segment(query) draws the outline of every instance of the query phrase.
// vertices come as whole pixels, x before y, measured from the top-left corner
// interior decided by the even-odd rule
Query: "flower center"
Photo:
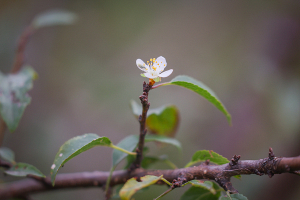
[[[157,62],[155,58],[150,58],[150,61],[147,61],[147,65],[149,65],[150,70],[152,70],[156,71],[157,67],[153,67],[153,65],[156,61],[157,64]]]

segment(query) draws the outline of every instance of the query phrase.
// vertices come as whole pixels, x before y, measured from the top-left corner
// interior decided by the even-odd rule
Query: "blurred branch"
[[[14,74],[19,72],[22,67],[24,63],[24,54],[25,48],[28,42],[30,37],[34,32],[35,29],[34,29],[32,25],[29,25],[24,31],[20,37],[18,41],[18,44],[15,57],[14,63],[10,72],[10,73]],[[0,118],[0,145],[1,147],[4,137],[5,131],[7,127],[7,126],[3,118]]]
[[[1,116],[0,117],[0,146],[2,146],[2,144],[4,137],[5,131],[7,127],[6,123],[5,122]]]
[[[130,172],[123,170],[115,171],[112,176],[110,186],[113,186],[124,183],[129,179],[133,177],[139,178],[148,175],[153,175],[158,176],[163,175],[163,178],[170,182],[174,182],[174,179],[179,180],[179,176],[185,182],[196,179],[214,180],[224,189],[232,193],[237,193],[238,191],[234,189],[230,181],[230,177],[237,175],[247,175],[251,174],[262,175],[268,174],[270,178],[275,174],[288,173],[295,173],[295,171],[300,170],[300,157],[280,158],[275,157],[274,154],[266,158],[257,160],[241,160],[234,159],[234,162],[221,165],[213,165],[206,162],[203,163],[198,166],[171,170],[146,170],[138,168]],[[0,190],[0,199],[5,199],[22,196],[38,192],[81,187],[104,187],[109,176],[109,172],[104,172],[97,171],[93,172],[88,172],[64,174],[57,175],[55,185],[53,188],[51,184],[51,178],[49,177],[40,180],[31,178],[3,185]],[[165,184],[162,180],[157,184]],[[272,152],[271,147],[269,152]]]
[[[24,57],[25,48],[28,42],[30,37],[34,32],[35,29],[34,29],[32,25],[29,25],[24,31],[20,37],[18,41],[18,45],[17,47],[16,54],[12,70],[11,69],[11,73],[16,73],[20,70],[24,63]]]

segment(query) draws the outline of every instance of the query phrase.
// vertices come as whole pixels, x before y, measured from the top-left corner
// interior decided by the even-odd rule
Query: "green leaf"
[[[153,135],[146,135],[145,140],[145,142],[149,142],[153,141],[169,144],[173,145],[179,149],[177,150],[181,150],[181,143],[177,140],[173,138],[165,137],[167,136]]]
[[[128,155],[126,158],[126,166],[125,164],[124,169],[128,169],[134,161],[135,161],[136,157],[131,155]],[[143,159],[141,164],[143,168],[143,164],[142,164],[144,160],[146,157],[145,155],[148,153],[149,149],[147,146],[144,146],[143,151]]]
[[[159,177],[150,175],[145,175],[147,176],[141,177],[141,182],[136,181],[136,179],[134,178],[129,179],[124,185],[119,194],[122,200],[130,200],[130,199],[137,191],[141,189],[149,186],[154,184],[162,178],[162,176]]]
[[[187,164],[186,164],[185,168],[188,167],[189,167],[199,162],[203,162],[207,160],[218,165],[226,164],[229,163],[229,160],[226,158],[222,156],[211,150],[200,150],[196,152],[195,152],[193,156],[191,161]],[[235,178],[240,179],[241,177],[240,175],[236,175]]]
[[[55,157],[53,164],[51,167],[50,176],[51,174],[51,179],[53,186],[55,183],[55,178],[58,171],[65,163],[74,157],[85,151],[97,146],[107,146],[112,147],[112,143],[109,138],[105,137],[101,137],[97,135],[92,133],[87,133],[89,134],[83,134],[85,135],[75,137],[69,140],[62,145],[59,150]]]
[[[146,123],[148,130],[155,134],[167,136],[174,136],[175,133],[177,129],[179,122],[179,112],[176,106],[172,105],[167,105],[169,106],[164,106],[154,109],[149,109],[148,111]],[[135,115],[137,119],[142,112],[142,107],[138,103],[133,100],[131,100],[131,107],[134,115]]]
[[[31,89],[33,84],[33,80],[37,77],[37,75],[34,70],[30,67],[25,67],[15,74],[3,75],[0,71],[0,111],[1,115],[7,126],[10,132],[13,132],[17,127],[21,118],[26,107],[31,101],[31,97],[26,93]]]
[[[195,181],[192,183],[190,183],[194,186],[190,188],[181,196],[180,200],[218,200],[221,194],[220,189],[220,188],[217,184],[213,182],[205,181],[205,184],[197,183]]]
[[[119,185],[118,185],[114,187],[115,191],[113,194],[114,195],[110,198],[113,199],[120,199],[119,193],[122,188],[124,185],[125,184],[121,184]],[[150,188],[147,187],[145,188],[143,188],[137,191],[136,193],[141,193],[146,191]]]
[[[190,181],[184,184],[183,186],[186,186],[184,185],[190,184],[195,187],[200,187],[210,191],[211,193],[215,195],[217,192],[215,188],[214,187],[213,182],[209,181],[193,180],[191,181]]]
[[[15,161],[15,157],[14,152],[10,149],[5,147],[1,147],[0,150],[0,158],[12,164],[13,164],[17,163]]]
[[[136,147],[138,143],[139,139],[136,135],[131,135],[125,138],[116,145],[117,146],[124,149],[128,151],[133,151]],[[115,166],[125,158],[128,154],[124,153],[115,149],[113,151],[112,160],[113,166]],[[133,155],[132,157],[134,157]]]
[[[23,163],[17,163],[8,170],[3,173],[13,176],[24,177],[28,175],[34,175],[40,177],[47,177],[35,167],[29,164]]]
[[[188,167],[193,165],[199,162],[203,162],[207,160],[218,165],[220,165],[224,164],[229,163],[229,160],[226,158],[218,154],[211,150],[200,150],[193,154],[192,160],[184,167]]]
[[[174,136],[179,124],[179,113],[177,107],[173,105],[168,105],[170,106],[163,106],[159,108],[155,109],[150,109],[146,122],[146,126],[148,127],[148,130],[155,134],[159,135],[168,136]]]
[[[66,25],[73,24],[77,19],[77,18],[76,14],[73,13],[68,11],[62,10],[52,10],[43,13],[34,18],[33,22],[32,23],[33,27],[37,29],[37,28],[46,27],[44,26],[62,25]]]
[[[219,200],[247,200],[249,199],[241,194],[230,194],[230,197],[221,197],[221,199]]]
[[[152,135],[146,135],[145,140],[145,142],[151,142],[153,141],[160,142],[173,145],[177,147],[180,151],[181,149],[181,145],[179,141],[173,138],[165,137],[166,136]],[[122,148],[123,148],[129,151],[135,149],[135,148],[137,145],[139,138],[139,136],[137,135],[132,135],[130,136],[129,136],[120,142],[117,146],[122,142],[123,143]],[[127,163],[125,167],[126,170],[131,164],[134,161],[135,157],[130,155],[125,155],[115,152],[115,157],[113,154],[113,164],[118,163],[125,157],[127,156]],[[175,165],[168,160],[163,160],[163,158],[161,158],[161,161],[163,161],[167,164],[173,168],[177,168]],[[142,167],[147,166],[148,168],[148,164],[146,164],[147,160],[143,159],[142,164],[142,166],[144,161],[144,166]],[[145,153],[145,147],[144,149],[144,155]],[[118,155],[122,155],[122,157],[120,156]],[[127,142],[128,140],[128,144]]]
[[[144,156],[141,164],[142,168],[147,169],[152,165],[158,162],[163,162],[169,166],[173,169],[177,169],[177,166],[168,159],[167,160],[167,155],[162,155],[158,157],[152,156]],[[129,155],[128,157],[130,157]]]
[[[202,96],[218,108],[226,117],[230,125],[231,123],[231,116],[228,112],[225,107],[221,102],[213,91],[208,87],[201,82],[195,79],[188,76],[182,75],[176,77],[169,82],[160,84],[160,85],[157,86],[174,85],[176,85],[184,87],[193,91],[197,93]]]

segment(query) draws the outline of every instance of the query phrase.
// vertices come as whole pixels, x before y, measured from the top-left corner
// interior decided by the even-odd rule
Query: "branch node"
[[[179,187],[181,187],[185,182],[186,184],[187,180],[185,177],[178,177],[177,179],[173,179],[171,188],[173,189]]]
[[[208,158],[205,162],[206,165],[209,165],[210,164],[210,160]]]
[[[234,155],[229,164],[230,166],[234,166],[237,165],[239,160],[241,156],[240,155],[236,156],[238,155]]]
[[[275,157],[276,159],[274,152],[273,154],[273,150],[270,146],[269,151],[269,161],[274,159]]]

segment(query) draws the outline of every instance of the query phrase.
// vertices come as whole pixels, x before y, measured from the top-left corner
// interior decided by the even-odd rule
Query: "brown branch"
[[[153,84],[154,84],[151,80],[148,85],[146,82],[143,82],[143,94],[140,96],[139,96],[142,106],[142,113],[139,117],[140,128],[139,141],[138,146],[136,150],[136,154],[137,153],[135,161],[134,161],[129,169],[131,171],[140,167],[143,158],[143,154],[144,142],[147,131],[146,126],[147,113],[149,109],[150,105],[150,103],[148,103],[148,94],[151,89]]]
[[[191,180],[198,179],[214,180],[224,189],[233,193],[237,193],[238,191],[234,189],[230,181],[230,177],[237,175],[253,174],[262,175],[266,174],[270,176],[270,175],[285,173],[294,173],[294,171],[300,170],[300,157],[284,158],[286,157],[280,158],[275,157],[272,159],[269,157],[259,160],[249,160],[239,161],[233,167],[229,164],[217,165],[208,165],[205,162],[197,166],[186,168],[171,170],[146,170],[139,168],[129,172],[125,170],[115,171],[112,176],[110,186],[113,186],[124,183],[129,179],[133,177],[139,178],[146,175],[153,175],[158,176],[163,175],[164,178],[170,182],[176,180],[175,182],[180,181],[183,183]],[[29,194],[45,191],[70,188],[85,187],[104,187],[110,172],[101,172],[97,171],[95,172],[88,172],[65,174],[58,174],[56,178],[55,186],[51,187],[51,181],[50,177],[40,180],[31,178],[3,185],[0,188],[0,199],[6,199],[21,196],[25,196]],[[161,180],[158,184],[165,184]]]

